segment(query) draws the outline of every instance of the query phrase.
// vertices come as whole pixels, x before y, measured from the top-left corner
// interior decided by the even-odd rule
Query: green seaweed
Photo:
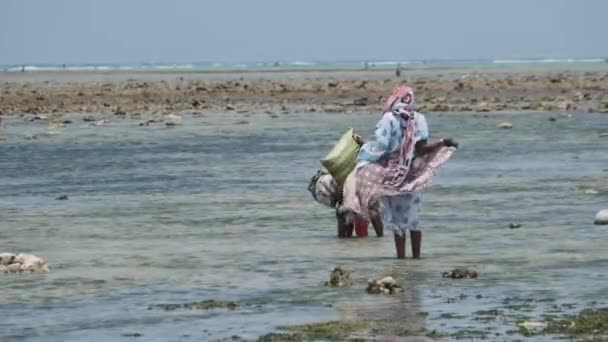
[[[282,341],[289,342],[312,341],[348,341],[352,342],[372,340],[376,334],[386,336],[425,336],[435,339],[441,338],[443,335],[439,332],[435,330],[431,331],[415,327],[407,322],[362,321],[351,321],[347,322],[334,321],[285,327],[279,327],[281,331],[268,334],[258,338],[257,342],[273,342]]]
[[[526,312],[532,311],[535,307],[533,304],[529,303],[523,303],[519,304],[509,304],[504,306],[504,310],[505,309],[512,311],[528,311]]]
[[[443,313],[437,318],[442,319],[462,319],[466,318],[466,316],[457,314],[455,313]]]
[[[450,337],[451,337],[455,339],[475,339],[477,338],[482,339],[486,339],[490,333],[487,331],[480,330],[474,329],[463,329],[451,334]]]
[[[257,342],[297,342],[304,341],[304,338],[295,334],[285,333],[270,333],[265,335],[258,338]]]
[[[151,310],[155,308],[159,308],[166,311],[185,310],[201,310],[222,309],[235,310],[240,306],[234,302],[228,302],[212,300],[205,300],[203,301],[186,303],[178,304],[157,304],[149,306],[147,310]]]
[[[548,326],[544,330],[545,333],[550,334],[562,334],[571,336],[588,335],[608,335],[608,308],[603,308],[599,309],[588,309],[582,310],[579,314],[567,316],[565,319],[548,322]]]
[[[350,322],[330,321],[330,322],[310,324],[295,326],[290,329],[291,331],[307,335],[316,336],[330,337],[335,336],[344,336],[357,330],[364,328],[366,324],[362,322]]]
[[[287,330],[287,332],[276,333],[272,333],[262,336],[258,340],[258,342],[271,342],[280,341],[293,342],[317,340],[340,341],[347,340],[351,334],[366,327],[366,323],[362,322],[347,322],[331,321],[329,322],[308,324],[289,327],[282,327],[281,330]],[[354,337],[349,340],[356,340]]]

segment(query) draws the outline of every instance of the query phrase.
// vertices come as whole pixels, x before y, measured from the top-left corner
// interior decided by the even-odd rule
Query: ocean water
[[[167,71],[173,70],[185,72],[192,71],[269,70],[277,69],[284,70],[304,70],[309,69],[314,70],[321,69],[338,70],[342,69],[347,70],[368,68],[373,69],[393,69],[399,66],[411,69],[480,67],[481,68],[501,68],[534,66],[555,67],[600,66],[608,63],[608,58],[600,57],[593,57],[589,58],[538,58],[516,59],[452,59],[402,60],[342,60],[310,61],[261,61],[224,62],[212,61],[188,63],[153,62],[133,63],[64,64],[20,64],[0,65],[0,71],[8,72],[35,71],[59,71],[63,70],[78,71]]]
[[[47,259],[52,272],[44,274],[0,275],[0,341],[116,341],[132,339],[127,334],[138,333],[147,341],[210,341],[238,335],[251,339],[285,325],[332,320],[369,319],[404,322],[448,334],[463,329],[488,329],[491,339],[506,340],[519,337],[506,334],[522,316],[535,320],[550,312],[577,312],[583,308],[608,306],[608,228],[592,225],[595,212],[608,206],[608,118],[604,115],[550,113],[558,120],[550,123],[548,114],[428,114],[432,137],[453,136],[462,146],[425,194],[422,216],[424,235],[422,260],[395,260],[392,237],[370,238],[337,239],[333,211],[314,202],[306,188],[322,157],[348,126],[369,135],[378,117],[362,114],[291,114],[273,118],[266,115],[241,116],[229,114],[185,117],[182,125],[172,129],[161,126],[139,127],[135,121],[117,121],[98,128],[77,124],[51,131],[42,123],[24,123],[14,116],[3,121],[7,125],[0,134],[0,251],[29,252]],[[237,301],[239,310],[178,311],[149,310],[149,305],[198,301],[208,299]],[[393,296],[369,296],[364,290],[368,277],[393,276],[404,286],[404,293]],[[336,265],[353,271],[353,287],[333,290],[322,285]],[[459,281],[441,278],[441,272],[464,266],[480,271],[480,279]],[[479,321],[475,311],[499,308],[504,314],[490,321]],[[512,121],[513,130],[496,130],[496,123]],[[524,313],[507,304],[522,302],[527,306]],[[521,223],[521,229],[508,229],[510,223]],[[464,317],[446,319],[453,312]],[[54,200],[65,193],[67,201]]]

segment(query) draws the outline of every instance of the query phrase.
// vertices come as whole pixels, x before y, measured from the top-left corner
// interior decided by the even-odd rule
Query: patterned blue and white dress
[[[391,112],[387,112],[377,124],[375,132],[375,140],[363,145],[359,154],[356,168],[363,172],[368,172],[365,167],[370,164],[379,162],[398,163],[399,159],[398,155],[401,147],[405,129],[407,124],[415,124],[413,143],[429,139],[429,131],[425,116],[415,112],[413,121],[407,122],[398,117]],[[379,198],[379,207],[381,219],[385,228],[402,236],[407,229],[416,231],[420,229],[418,215],[423,195],[418,191],[414,191],[392,196],[387,196]],[[411,163],[414,157],[413,148],[407,162]]]

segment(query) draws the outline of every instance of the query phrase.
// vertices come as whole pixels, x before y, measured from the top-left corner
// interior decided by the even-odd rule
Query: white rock
[[[522,327],[528,330],[530,330],[543,329],[547,327],[547,323],[543,322],[524,321],[524,322],[517,323],[517,326]]]
[[[21,264],[21,271],[40,272],[48,272],[49,270],[48,266],[45,260],[41,258],[34,255],[28,254],[18,254],[15,258],[15,263]]]
[[[503,122],[505,123],[501,123],[496,126],[497,128],[504,129],[510,129],[514,126],[512,124],[508,122]]]
[[[608,223],[608,209],[603,209],[598,212],[595,218],[595,219],[594,223],[597,225],[607,225]]]
[[[52,122],[48,124],[48,128],[51,129],[55,129],[64,128],[65,126],[66,125],[61,122]]]
[[[181,124],[182,119],[181,116],[174,114],[170,114],[165,117],[166,121],[166,125],[170,126],[174,125],[178,125]]]
[[[22,270],[21,264],[17,263],[13,263],[13,264],[6,266],[5,273],[20,273]]]
[[[599,191],[592,189],[586,189],[584,193],[588,195],[595,195],[599,194]]]
[[[0,265],[8,265],[12,263],[13,263],[14,259],[15,259],[16,255],[12,253],[0,253]]]
[[[393,277],[388,276],[383,278],[380,281],[384,286],[389,287],[394,286],[396,283]]]

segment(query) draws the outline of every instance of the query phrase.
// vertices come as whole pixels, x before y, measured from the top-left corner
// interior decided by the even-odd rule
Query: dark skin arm
[[[436,152],[439,148],[444,146],[449,147],[454,147],[458,148],[458,143],[457,143],[451,139],[442,139],[432,143],[428,143],[428,140],[422,140],[416,143],[415,148],[415,154],[418,156],[422,156],[427,154]]]

